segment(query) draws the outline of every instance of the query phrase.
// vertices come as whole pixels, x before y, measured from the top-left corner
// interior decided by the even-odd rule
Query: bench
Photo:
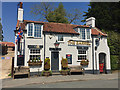
[[[82,72],[83,76],[85,73],[85,71],[83,67],[79,65],[80,66],[68,66],[68,67],[70,70],[70,76],[72,72]]]
[[[30,75],[30,68],[27,66],[21,66],[19,67],[15,67],[13,73],[13,77],[14,79],[16,75],[26,75],[27,74],[29,79]]]

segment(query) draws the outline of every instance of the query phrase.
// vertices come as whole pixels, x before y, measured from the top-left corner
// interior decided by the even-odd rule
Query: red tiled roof
[[[7,45],[9,47],[15,47],[15,44],[12,42],[0,42],[0,44],[5,45]]]
[[[74,30],[74,28],[79,27],[91,27],[87,25],[80,25],[66,24],[60,23],[46,22],[38,21],[24,20],[24,22],[20,24],[22,29],[25,30],[25,27],[26,23],[37,23],[44,24],[43,29],[45,32],[51,32],[64,33],[76,34],[80,34],[78,33]],[[99,29],[95,27],[96,28],[92,28],[91,31],[92,35],[98,35],[99,33],[104,36],[107,36],[107,34],[105,34],[99,30]],[[17,21],[17,23],[16,27],[18,27],[19,23],[19,21]]]
[[[106,36],[108,35],[104,33],[99,29],[95,27],[96,28],[92,28],[91,31],[92,35],[100,35],[98,34],[105,36]]]

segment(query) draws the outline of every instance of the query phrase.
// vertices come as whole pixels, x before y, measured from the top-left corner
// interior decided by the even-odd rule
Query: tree
[[[112,30],[119,32],[120,34],[120,20],[119,22],[120,18],[120,14],[119,16],[120,11],[119,7],[120,9],[120,2],[90,2],[90,8],[88,8],[88,12],[83,12],[86,14],[82,16],[86,17],[84,18],[85,19],[81,21],[84,22],[85,22],[86,18],[93,17],[97,18],[96,19],[96,27],[101,28],[99,29]]]
[[[69,10],[64,9],[64,7],[62,3],[59,3],[59,5],[56,9],[56,7],[54,7],[53,3],[50,3],[46,2],[44,3],[40,3],[40,6],[39,4],[35,5],[37,4],[33,5],[33,7],[31,9],[31,13],[36,16],[39,16],[40,17],[39,21],[40,20],[51,22],[64,23],[78,23],[78,20],[80,22],[81,17],[82,13],[81,13],[80,9],[76,9],[72,10],[69,11]]]
[[[58,9],[57,7],[54,11],[48,13],[48,17],[47,18],[48,22],[52,22],[61,23],[69,23],[67,18],[66,17],[65,18],[66,14],[64,7],[62,3],[59,3]]]
[[[85,22],[86,19],[90,17],[95,17],[96,19],[96,27],[97,27],[108,34],[108,38],[107,36],[108,41],[108,45],[110,49],[111,64],[111,68],[114,69],[118,69],[118,65],[119,67],[118,63],[120,63],[120,20],[119,22],[120,18],[120,14],[119,16],[120,10],[120,2],[90,2],[89,6],[91,7],[89,9],[88,7],[88,12],[83,12],[86,14],[82,16],[86,17],[84,18],[85,19],[81,21],[84,22]]]
[[[3,36],[2,33],[3,35],[2,25],[0,21],[0,41],[3,41]],[[1,22],[1,17],[0,20]]]

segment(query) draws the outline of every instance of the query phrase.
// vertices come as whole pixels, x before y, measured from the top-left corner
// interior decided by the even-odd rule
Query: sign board
[[[70,54],[66,54],[66,57],[68,61],[68,64],[72,64],[72,55]]]
[[[28,48],[43,48],[43,45],[28,45]]]
[[[78,41],[74,41],[70,40],[69,42],[68,40],[68,45],[73,45],[77,46],[82,45],[90,45],[90,43],[88,42]]]
[[[17,66],[24,66],[24,55],[17,55]]]

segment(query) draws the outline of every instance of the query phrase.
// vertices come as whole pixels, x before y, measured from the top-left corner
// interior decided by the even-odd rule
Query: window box
[[[34,61],[31,62],[30,60],[27,62],[29,66],[41,66],[43,61],[39,60],[41,61],[38,60]]]

